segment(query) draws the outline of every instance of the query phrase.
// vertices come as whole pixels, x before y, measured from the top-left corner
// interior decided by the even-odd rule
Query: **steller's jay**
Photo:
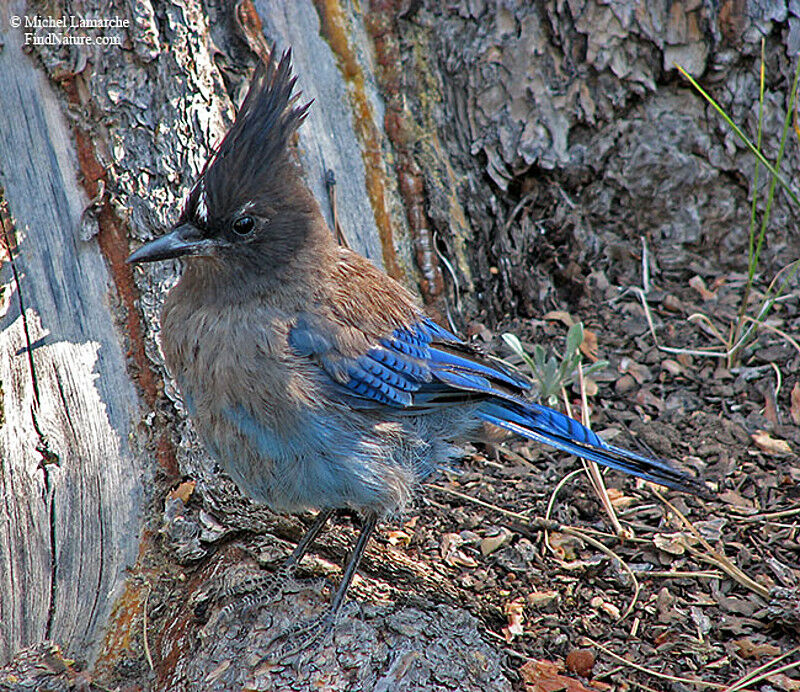
[[[576,421],[525,398],[531,382],[500,361],[484,355],[426,316],[414,296],[356,252],[338,246],[290,155],[289,139],[304,118],[310,104],[297,106],[288,50],[278,62],[274,51],[268,62],[258,68],[235,122],[206,164],[171,232],[135,250],[128,260],[133,263],[183,258],[183,275],[166,298],[162,315],[161,347],[196,429],[210,452],[246,495],[278,512],[320,511],[316,520],[283,568],[291,571],[336,509],[349,508],[363,515],[363,527],[326,620],[332,624],[378,519],[403,507],[419,482],[459,453],[456,444],[488,422],[532,440],[669,487],[697,492],[702,486],[667,463],[610,445]]]

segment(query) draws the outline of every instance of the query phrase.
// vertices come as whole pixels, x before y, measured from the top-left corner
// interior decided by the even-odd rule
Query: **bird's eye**
[[[252,232],[255,226],[255,221],[252,216],[244,215],[235,220],[232,225],[232,229],[238,236],[247,236]]]

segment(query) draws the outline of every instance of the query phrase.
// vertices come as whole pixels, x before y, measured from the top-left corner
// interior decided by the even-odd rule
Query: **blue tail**
[[[550,408],[528,402],[493,399],[481,404],[478,414],[483,420],[537,442],[546,444],[566,452],[665,486],[698,494],[706,494],[706,489],[701,484],[664,461],[646,457],[630,451],[609,445],[593,432],[576,421]]]

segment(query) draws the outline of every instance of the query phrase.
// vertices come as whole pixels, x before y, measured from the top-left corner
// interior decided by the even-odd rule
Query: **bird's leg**
[[[366,547],[375,529],[378,517],[374,512],[370,512],[365,515],[361,531],[345,568],[341,582],[334,595],[329,609],[324,615],[310,622],[291,627],[281,632],[271,639],[267,646],[281,639],[287,640],[285,645],[281,647],[277,656],[282,659],[292,656],[307,648],[315,642],[329,634],[345,601],[347,592],[362,558]]]
[[[253,575],[221,589],[216,597],[220,600],[226,600],[243,596],[243,599],[230,603],[223,607],[215,621],[224,620],[239,608],[252,608],[273,601],[282,587],[293,574],[297,566],[318,536],[333,513],[334,509],[326,509],[319,512],[312,525],[303,536],[291,554],[284,562],[275,573]]]
[[[332,600],[331,607],[328,615],[331,619],[331,625],[340,611],[345,599],[347,592],[363,556],[366,547],[375,529],[377,521],[377,514],[370,512],[365,516],[362,528],[350,558],[345,568],[341,582]]]
[[[284,581],[293,574],[296,567],[318,536],[333,513],[334,509],[326,509],[319,512],[314,522],[298,543],[295,549],[275,574],[275,578]]]

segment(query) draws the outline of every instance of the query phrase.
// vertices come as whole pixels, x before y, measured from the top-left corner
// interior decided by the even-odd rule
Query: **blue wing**
[[[300,318],[290,332],[289,343],[297,353],[315,358],[338,393],[346,396],[350,405],[360,408],[383,406],[414,410],[474,399],[476,395],[495,395],[528,390],[531,385],[527,379],[495,361],[479,355],[459,338],[427,318],[411,326],[397,329],[389,336],[379,340],[378,344],[357,358],[343,357],[321,325],[311,318]]]
[[[320,367],[325,382],[343,402],[360,409],[390,408],[394,411],[423,414],[427,410],[471,402],[476,404],[476,417],[538,442],[547,444],[561,450],[666,486],[702,493],[705,489],[695,481],[665,462],[609,445],[593,432],[576,421],[554,410],[528,401],[524,395],[532,387],[528,379],[493,358],[484,356],[450,332],[425,317],[413,325],[397,329],[364,354],[355,358],[342,356],[329,335],[313,317],[300,318],[289,334],[290,345],[301,355],[314,359]]]

